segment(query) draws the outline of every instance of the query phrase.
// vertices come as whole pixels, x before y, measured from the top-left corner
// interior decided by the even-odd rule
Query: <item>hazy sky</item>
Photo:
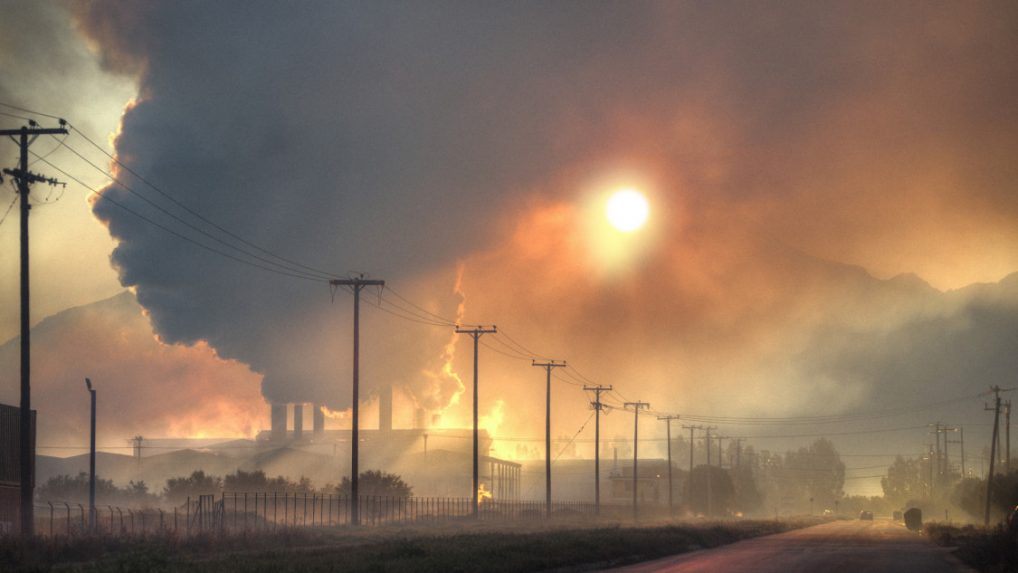
[[[400,295],[444,317],[496,324],[533,352],[570,361],[584,374],[665,411],[726,415],[789,416],[902,406],[973,394],[1014,371],[1015,286],[947,293],[977,282],[994,283],[1018,270],[1017,113],[1018,10],[1013,3],[852,2],[407,4],[403,3],[99,2],[73,4],[12,2],[0,34],[4,67],[0,100],[65,116],[100,144],[119,129],[115,150],[123,162],[194,212],[276,255],[343,275],[354,270],[387,279]],[[339,410],[349,405],[350,296],[339,295],[333,305],[325,283],[272,274],[207,252],[101,200],[88,212],[81,187],[72,184],[61,202],[34,210],[36,317],[117,292],[113,277],[136,292],[158,335],[168,343],[201,343],[263,375],[264,395],[281,400],[320,400]],[[459,383],[471,372],[466,340],[450,348],[451,331],[364,309],[364,387],[396,384],[452,423],[467,421]],[[541,372],[484,347],[482,406],[508,435],[535,435]],[[194,231],[116,186],[110,196],[176,232],[263,266],[223,242],[252,251],[121,171],[126,184],[220,241]],[[624,237],[605,224],[602,206],[608,192],[634,186],[649,197],[648,226]],[[15,219],[0,225],[4,269],[2,333],[16,334]],[[581,392],[559,383],[560,434],[573,434],[589,415]],[[64,151],[49,160],[96,185],[103,179]],[[973,366],[962,373],[928,367],[937,356]],[[104,158],[74,135],[67,142],[98,162]],[[922,448],[921,431],[894,446]],[[958,330],[959,345],[939,346]]]

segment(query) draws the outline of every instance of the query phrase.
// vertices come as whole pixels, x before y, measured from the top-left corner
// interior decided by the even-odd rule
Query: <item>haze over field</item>
[[[342,276],[359,271],[385,280],[399,295],[443,319],[498,325],[507,334],[487,337],[481,360],[483,425],[498,438],[537,438],[543,431],[542,375],[524,354],[568,360],[585,377],[617,388],[612,403],[643,399],[659,412],[738,417],[815,416],[902,409],[899,417],[810,427],[728,426],[759,449],[795,447],[806,439],[753,436],[830,434],[844,454],[918,453],[929,439],[921,426],[939,419],[968,427],[977,452],[988,442],[989,418],[978,399],[927,409],[921,407],[1011,384],[1018,369],[1018,163],[1017,6],[1012,3],[581,3],[427,6],[383,3],[95,2],[78,4],[12,3],[18,17],[0,21],[1,100],[66,117],[98,143],[115,134],[111,154],[188,207],[271,253]],[[133,292],[40,322],[36,349],[40,444],[79,440],[86,413],[80,379],[89,374],[109,395],[102,407],[118,414],[103,430],[111,441],[135,435],[250,436],[269,426],[267,400],[320,402],[338,413],[350,407],[350,298],[317,281],[279,275],[215,255],[95,197],[72,183],[61,202],[33,210],[36,319],[115,295],[125,286]],[[409,426],[415,403],[451,427],[469,424],[471,348],[447,327],[406,320],[370,306],[375,293],[365,290],[361,340],[364,393],[392,384],[407,396],[396,422]],[[16,220],[0,224],[4,337],[17,334]],[[648,200],[647,223],[626,232],[610,225],[603,208],[611,191],[635,188]],[[589,418],[588,402],[576,385],[556,381],[554,433],[572,436]],[[195,240],[238,256],[113,184],[107,196]],[[17,402],[17,342],[0,347],[0,402]],[[226,242],[237,243],[153,192],[119,166],[121,181]],[[73,154],[59,148],[48,160],[98,188],[105,179]],[[631,416],[617,412],[606,417],[606,435],[630,436]],[[104,168],[110,161],[74,134],[67,142]],[[240,258],[271,268],[281,260],[265,252]],[[495,455],[514,457],[518,441],[495,441]],[[846,483],[846,489],[878,493],[876,479]],[[409,307],[391,294],[382,308],[405,315]],[[645,431],[658,437],[663,425],[648,415]],[[30,44],[22,21],[40,22]],[[580,456],[589,456],[589,435],[580,436]],[[63,177],[43,162],[33,168]]]

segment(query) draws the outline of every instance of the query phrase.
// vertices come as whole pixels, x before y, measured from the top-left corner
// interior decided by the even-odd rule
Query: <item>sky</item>
[[[529,366],[529,355],[568,360],[573,367],[555,385],[556,433],[572,435],[591,415],[579,386],[586,380],[615,385],[614,402],[645,400],[657,411],[715,416],[800,416],[907,408],[967,396],[1014,378],[1018,262],[1018,195],[1014,191],[1018,145],[1017,7],[1007,2],[531,3],[498,4],[109,2],[10,2],[2,27],[0,101],[67,118],[78,130],[65,143],[120,179],[98,200],[74,180],[58,202],[33,209],[34,319],[131,290],[159,340],[229,373],[252,421],[259,404],[247,396],[322,402],[337,412],[349,407],[351,296],[330,290],[321,271],[345,277],[357,272],[388,281],[386,292],[363,291],[362,378],[367,396],[388,384],[450,426],[467,423],[472,349],[447,323],[497,324],[502,333],[481,339],[481,406],[492,432],[506,436],[537,436],[541,420],[542,372]],[[619,188],[638,188],[650,203],[646,226],[621,234],[604,220],[604,201]],[[17,334],[15,218],[1,224],[3,278],[0,335]],[[98,189],[104,176],[63,147],[32,167],[67,180],[52,165]],[[986,424],[981,400],[883,421],[887,428],[921,426],[944,414]],[[916,451],[930,438],[922,431],[886,434],[888,451]],[[179,416],[179,407],[166,402],[165,411],[128,414],[138,425]],[[628,414],[609,415],[610,433],[628,433]],[[175,380],[196,390],[215,385],[199,375]],[[125,379],[158,378],[124,364]],[[843,444],[872,450],[872,436]],[[231,392],[216,392],[213,401],[229,402]],[[40,155],[59,144],[39,140]]]

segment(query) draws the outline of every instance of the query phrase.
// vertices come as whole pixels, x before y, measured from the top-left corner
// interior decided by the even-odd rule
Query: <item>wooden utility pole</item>
[[[687,480],[686,503],[689,509],[691,507],[692,493],[692,479],[694,464],[694,431],[698,429],[702,429],[702,426],[696,425],[683,425],[682,428],[690,430],[689,451],[689,474]]]
[[[1011,459],[1010,436],[1010,424],[1011,404],[1011,400],[1007,400],[1004,404],[1005,410],[1005,468],[1006,474],[1010,474],[1011,470]]]
[[[656,419],[666,421],[666,432],[668,475],[668,491],[669,511],[670,515],[674,515],[673,484],[672,453],[672,444],[670,428],[671,421],[681,419],[676,415],[667,415]]]
[[[454,331],[458,334],[469,334],[473,339],[473,354],[474,358],[473,367],[473,449],[472,455],[473,461],[473,489],[471,497],[472,516],[476,519],[479,515],[478,501],[479,489],[478,448],[479,433],[478,428],[478,347],[480,337],[484,334],[494,334],[497,330],[493,324],[490,328],[479,327],[468,329],[456,326]]]
[[[711,435],[711,431],[717,428],[708,426],[705,429],[706,434],[705,439],[707,447],[707,468],[706,473],[707,505],[707,513],[708,517],[712,515],[712,508],[713,504],[712,495],[712,481],[713,471],[711,465],[711,443],[712,439]]]
[[[936,469],[931,487],[931,491],[936,491],[937,486],[939,486],[942,480],[941,476],[942,472],[942,460],[940,444],[941,422],[934,423],[935,451],[935,467]]]
[[[337,288],[341,286],[351,287],[354,295],[353,342],[352,402],[351,457],[351,524],[356,526],[360,524],[359,481],[359,302],[361,290],[365,287],[372,286],[384,287],[386,281],[375,279],[365,279],[362,274],[358,277],[350,279],[336,279],[330,280],[330,285]]]
[[[1012,389],[1002,389],[996,385],[990,388],[990,392],[994,394],[994,407],[985,407],[985,410],[994,410],[994,420],[991,444],[991,451],[989,471],[987,478],[987,483],[985,507],[984,520],[984,526],[988,526],[989,522],[992,491],[992,486],[994,475],[995,460],[998,454],[999,421],[1002,402],[999,393],[1014,390]]]
[[[19,432],[20,498],[21,535],[27,538],[34,535],[34,426],[31,409],[30,312],[29,243],[30,186],[34,183],[60,184],[55,180],[28,171],[29,146],[40,135],[67,134],[66,122],[60,119],[61,128],[41,128],[33,121],[19,129],[9,130],[0,130],[0,136],[17,137],[20,151],[18,169],[3,169],[3,173],[14,178],[17,184],[20,206],[20,307],[21,316],[20,329],[21,371]]]
[[[741,467],[741,442],[746,438],[732,438],[732,441],[736,443],[735,462],[735,467]]]
[[[583,389],[586,391],[593,391],[595,394],[595,399],[592,405],[595,411],[595,515],[600,515],[600,472],[599,468],[600,454],[599,440],[600,436],[599,425],[600,416],[603,406],[601,399],[601,393],[612,390],[612,385],[604,386],[600,385],[590,386],[585,385]]]
[[[532,360],[532,366],[545,368],[546,372],[546,466],[546,517],[550,518],[552,509],[551,463],[552,463],[551,452],[550,419],[551,417],[551,373],[554,368],[565,367],[567,362],[563,361],[559,362],[553,360],[541,363]]]
[[[638,517],[638,425],[639,411],[642,409],[649,409],[649,403],[641,402],[624,402],[624,408],[633,408],[634,416],[633,477],[633,517],[635,521]]]
[[[966,471],[964,441],[964,426],[959,427],[960,437],[961,468],[962,475],[962,479],[964,479],[966,475]]]

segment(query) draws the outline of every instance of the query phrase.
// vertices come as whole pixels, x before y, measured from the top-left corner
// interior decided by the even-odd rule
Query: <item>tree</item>
[[[923,478],[922,465],[921,460],[910,458],[906,459],[898,455],[895,460],[888,468],[886,477],[881,478],[881,485],[885,497],[894,504],[901,505],[908,500],[924,496],[926,492],[926,484]]]
[[[77,503],[86,503],[89,498],[89,475],[85,472],[81,472],[75,476],[65,475],[53,476],[36,489],[36,498],[45,501],[63,501]],[[110,501],[119,491],[112,481],[96,476],[96,495],[97,501]]]
[[[730,474],[733,484],[735,492],[733,502],[733,509],[743,513],[749,513],[759,510],[763,505],[763,496],[757,486],[753,473],[753,468],[748,464],[735,467],[730,470]]]
[[[358,491],[359,495],[387,496],[392,497],[410,497],[412,493],[412,487],[405,483],[398,475],[386,473],[376,470],[369,470],[360,474]],[[337,492],[342,495],[351,495],[351,480],[344,476]]]
[[[690,508],[695,512],[710,515],[724,514],[731,509],[735,494],[735,488],[728,472],[719,467],[702,465],[694,468],[690,477],[691,498],[689,502]]]
[[[163,497],[173,503],[180,503],[188,497],[194,497],[217,493],[223,489],[223,480],[216,476],[207,475],[203,470],[195,470],[190,476],[173,478],[168,479],[163,491]]]
[[[845,466],[832,442],[825,438],[818,438],[809,447],[786,453],[784,468],[786,472],[785,477],[794,487],[800,504],[805,505],[808,499],[814,500],[817,508],[833,508],[834,502],[842,498],[845,472]]]
[[[986,484],[985,479],[967,478],[956,484],[951,495],[951,501],[975,519],[980,520],[985,516]],[[994,476],[991,494],[991,520],[998,520],[1009,514],[1018,504],[1018,471],[1010,474]]]

